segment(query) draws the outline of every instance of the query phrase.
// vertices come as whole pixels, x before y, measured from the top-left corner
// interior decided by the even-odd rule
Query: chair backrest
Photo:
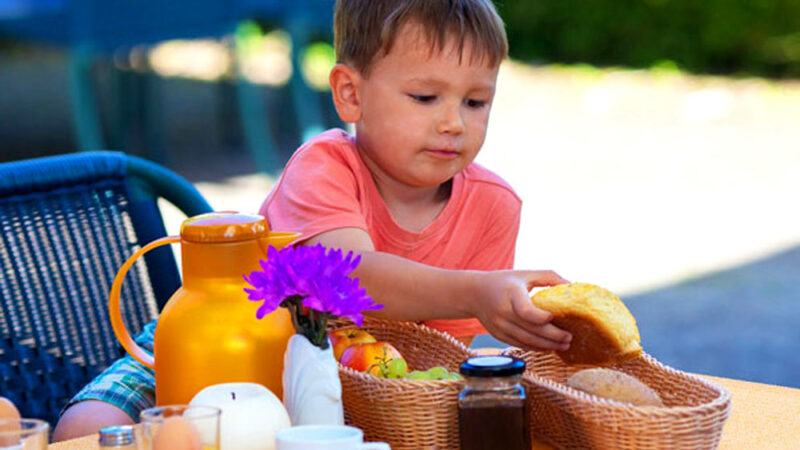
[[[87,152],[0,164],[0,394],[11,399],[24,417],[42,418],[54,424],[61,409],[73,394],[123,353],[113,333],[108,313],[108,293],[117,270],[132,253],[149,241],[167,235],[156,200],[163,197],[189,216],[211,211],[210,206],[189,182],[166,169],[143,159],[114,152]],[[133,333],[156,316],[161,307],[181,282],[172,250],[167,247],[151,252],[128,273],[122,294],[126,324]]]

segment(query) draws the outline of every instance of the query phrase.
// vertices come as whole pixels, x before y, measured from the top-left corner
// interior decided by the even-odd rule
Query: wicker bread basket
[[[697,377],[663,365],[644,352],[641,357],[610,367],[634,376],[658,392],[666,407],[638,407],[597,397],[569,387],[564,383],[573,373],[590,366],[566,365],[553,352],[535,352],[509,348],[504,353],[522,358],[526,361],[526,372],[523,379],[529,402],[532,435],[560,448],[635,449],[713,449],[718,446],[724,423],[730,413],[731,395],[726,389]]]
[[[339,371],[346,422],[363,430],[366,441],[383,441],[389,443],[393,450],[434,448],[443,449],[457,449],[459,445],[457,397],[464,385],[464,380],[439,380],[431,381],[379,378],[339,365]],[[425,326],[413,323],[366,319],[361,329],[371,333],[378,341],[387,341],[396,347],[407,361],[410,370],[426,370],[435,366],[442,366],[451,371],[457,371],[462,361],[471,355],[465,346],[448,335]],[[330,330],[354,325],[348,321],[338,320],[329,325]]]

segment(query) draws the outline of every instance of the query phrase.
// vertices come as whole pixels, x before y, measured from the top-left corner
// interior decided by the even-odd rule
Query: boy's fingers
[[[535,306],[525,292],[518,292],[517,295],[513,296],[511,302],[514,313],[519,317],[525,321],[535,325],[544,325],[550,322],[553,318],[552,313],[541,309]]]
[[[536,325],[543,325],[550,322],[553,317],[551,313],[535,307],[526,295],[520,293],[511,299],[512,308],[515,314],[524,321]]]
[[[566,347],[570,343],[572,339],[572,335],[568,332],[561,329],[551,323],[548,324],[535,329],[536,334],[553,342],[556,342],[560,344],[567,344]]]
[[[570,282],[551,270],[540,270],[538,271],[527,271],[526,276],[528,289],[535,287],[541,287],[567,283]]]
[[[526,349],[547,350],[567,350],[568,344],[564,342],[559,342],[551,340],[543,336],[541,332],[533,333],[529,330],[521,327],[511,322],[504,323],[503,331],[495,337],[511,345]]]
[[[523,336],[522,332],[510,331],[508,329],[505,325],[504,329],[493,332],[492,335],[499,340],[507,344],[515,347],[524,348],[530,348],[524,341],[519,338]]]
[[[569,343],[572,335],[550,323],[553,317],[551,313],[535,307],[525,296],[520,296],[512,300],[512,306],[517,316],[523,320],[517,324],[523,327],[527,330],[534,330],[537,335],[549,340],[560,343]]]

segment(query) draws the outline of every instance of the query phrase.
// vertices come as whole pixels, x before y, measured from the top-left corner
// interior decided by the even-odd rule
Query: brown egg
[[[9,419],[14,418],[18,419],[21,417],[19,412],[15,406],[11,401],[4,397],[0,397],[0,419]]]
[[[0,396],[0,421],[7,419],[20,419],[20,414],[14,404],[6,398]],[[0,447],[9,447],[18,444],[18,439],[8,437],[0,436]],[[19,430],[19,423],[0,423],[0,433],[10,431]]]
[[[158,429],[153,439],[153,450],[202,450],[203,446],[199,436],[193,426],[185,419],[179,416],[173,416],[165,419],[165,420]]]

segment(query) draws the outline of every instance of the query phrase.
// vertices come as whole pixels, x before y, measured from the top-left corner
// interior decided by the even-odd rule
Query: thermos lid
[[[269,228],[266,218],[260,215],[223,211],[198,215],[187,219],[183,223],[181,229],[181,238],[186,241],[196,243],[213,243],[236,242],[254,239],[267,236],[269,232]]]
[[[522,374],[525,369],[525,361],[515,357],[503,355],[482,355],[468,358],[460,365],[460,374],[472,377],[488,377],[509,376]]]
[[[126,446],[134,443],[134,435],[132,426],[128,425],[129,426],[111,426],[103,428],[99,430],[99,445],[102,447]]]

